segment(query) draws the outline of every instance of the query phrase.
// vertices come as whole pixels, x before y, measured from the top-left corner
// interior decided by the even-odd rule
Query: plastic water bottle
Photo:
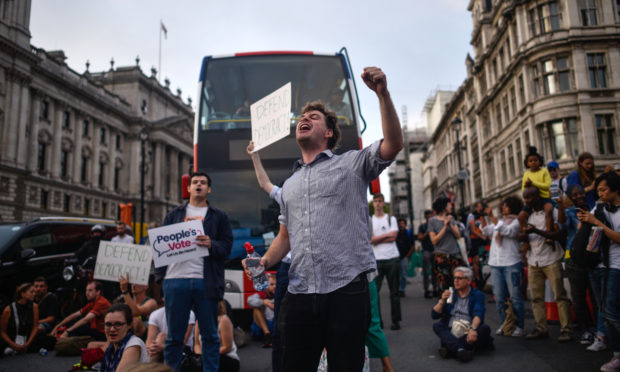
[[[42,348],[39,350],[39,354],[43,356],[47,356],[48,354],[48,350],[44,348]]]
[[[269,285],[269,281],[265,273],[264,267],[260,265],[261,255],[255,252],[254,248],[248,241],[244,245],[246,249],[247,254],[246,265],[250,271],[252,276],[253,284],[254,288],[258,291],[262,291],[266,289]]]

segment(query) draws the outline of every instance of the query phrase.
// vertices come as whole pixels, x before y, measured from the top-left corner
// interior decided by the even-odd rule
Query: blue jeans
[[[451,333],[451,330],[445,322],[441,321],[433,323],[433,332],[440,338],[441,346],[447,348],[451,355],[456,355],[458,349],[462,348],[470,350],[474,350],[478,347],[489,347],[493,344],[493,339],[490,335],[491,331],[488,325],[484,324],[481,324],[478,329],[478,338],[476,342],[472,344],[467,342],[467,334],[463,335],[462,337],[458,338]]]
[[[523,264],[519,262],[511,266],[491,266],[491,271],[493,291],[500,320],[500,324],[504,322],[505,318],[506,296],[507,298],[506,290],[507,288],[517,319],[517,327],[524,328],[524,308],[522,294]]]
[[[168,333],[164,350],[164,359],[166,364],[179,372],[184,346],[184,336],[187,331],[190,309],[194,310],[199,327],[202,341],[202,349],[203,371],[217,372],[219,367],[219,353],[220,343],[217,331],[218,300],[206,298],[203,279],[164,279],[163,288],[165,300],[165,310],[168,327]]]
[[[603,305],[601,302],[603,297],[604,279],[604,275],[605,269],[599,268],[594,268],[589,273],[590,281],[594,294],[595,299],[598,306],[597,323],[597,336],[606,336],[607,334],[605,327],[602,313],[603,309]]]
[[[400,259],[400,292],[404,293],[407,282],[407,270],[409,265],[409,261],[410,259],[406,257],[404,257]]]
[[[614,353],[620,352],[620,293],[617,292],[620,290],[620,270],[609,268],[606,273],[607,277],[606,290],[603,300],[603,307],[602,311],[608,338],[608,345]]]

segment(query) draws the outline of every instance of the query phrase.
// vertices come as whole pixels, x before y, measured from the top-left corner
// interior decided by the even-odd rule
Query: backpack
[[[591,232],[593,225],[583,222],[573,238],[570,248],[570,256],[574,264],[580,267],[591,269],[597,267],[602,261],[605,266],[609,266],[609,239],[604,233],[602,236],[598,252],[592,252],[585,250],[589,242]],[[606,218],[603,205],[601,204],[597,204],[594,214],[595,217],[609,227],[610,225]]]

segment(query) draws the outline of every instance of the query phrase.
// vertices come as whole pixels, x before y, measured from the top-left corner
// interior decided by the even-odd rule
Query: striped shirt
[[[304,164],[301,159],[295,163],[294,172],[283,184],[280,223],[288,228],[292,258],[291,266],[289,270],[289,292],[299,294],[330,293],[346,285],[362,273],[376,271],[376,263],[370,242],[369,213],[367,198],[368,183],[376,178],[393,160],[382,160],[379,155],[380,140],[367,147],[361,150],[349,151],[341,155],[335,155],[329,150],[322,151],[310,164]]]

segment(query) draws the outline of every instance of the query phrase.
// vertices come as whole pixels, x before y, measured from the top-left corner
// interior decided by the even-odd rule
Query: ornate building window
[[[610,114],[605,114],[603,115],[595,115],[595,123],[597,131],[599,153],[602,155],[609,155],[616,154],[615,133],[615,128],[613,124],[613,116]]]
[[[496,124],[497,125],[498,133],[501,131],[502,127],[502,114],[500,106],[500,105],[499,101],[495,106]]]
[[[591,88],[607,88],[606,76],[606,72],[605,53],[591,53],[587,55],[587,61],[589,72],[590,82]]]
[[[507,148],[508,158],[508,163],[509,175],[508,173],[509,178],[513,178],[517,175],[516,172],[514,161],[514,156],[513,145],[509,144]]]
[[[518,80],[519,95],[521,102],[521,106],[524,106],[526,103],[525,91],[523,74],[520,74]]]
[[[39,142],[38,146],[37,161],[37,169],[40,173],[41,172],[45,171],[45,163],[47,148],[47,144],[42,142]]]
[[[508,124],[510,120],[510,110],[509,108],[508,97],[506,93],[502,98],[502,102],[504,114],[504,120],[506,124]]]
[[[101,128],[100,129],[100,144],[105,145],[106,143],[106,129],[107,128],[103,127]]]
[[[543,34],[560,29],[561,19],[561,13],[560,13],[557,1],[552,1],[547,3],[539,5],[531,9],[530,9],[528,18],[530,29],[532,36]]]
[[[43,209],[47,209],[48,207],[48,203],[49,195],[48,191],[41,189],[40,194],[40,208]]]
[[[49,120],[49,102],[46,100],[42,100],[41,103],[41,111],[40,115],[41,119]]]
[[[90,124],[89,120],[85,119],[82,122],[82,137],[88,137],[89,135],[89,130]]]
[[[70,124],[71,118],[70,120],[71,115],[69,111],[67,111],[67,110],[63,112],[63,114],[62,129],[66,130],[70,130]]]
[[[536,63],[532,66],[533,74],[534,90],[537,97],[548,95],[571,90],[571,86],[570,75],[571,73],[567,56],[555,56],[553,57],[544,59]]]
[[[67,194],[64,195],[63,204],[63,211],[66,212],[70,212],[71,198],[71,196]]]
[[[60,174],[61,178],[65,178],[69,175],[68,174],[69,152],[65,150],[61,150],[60,157]]]
[[[575,158],[579,155],[578,136],[578,131],[575,117],[550,121],[539,126],[540,135],[543,140],[543,147],[545,150],[545,155],[550,159],[557,160],[569,158],[570,157]]]
[[[579,0],[579,4],[580,12],[582,20],[582,26],[593,26],[598,25],[597,8],[596,4],[596,0]]]

